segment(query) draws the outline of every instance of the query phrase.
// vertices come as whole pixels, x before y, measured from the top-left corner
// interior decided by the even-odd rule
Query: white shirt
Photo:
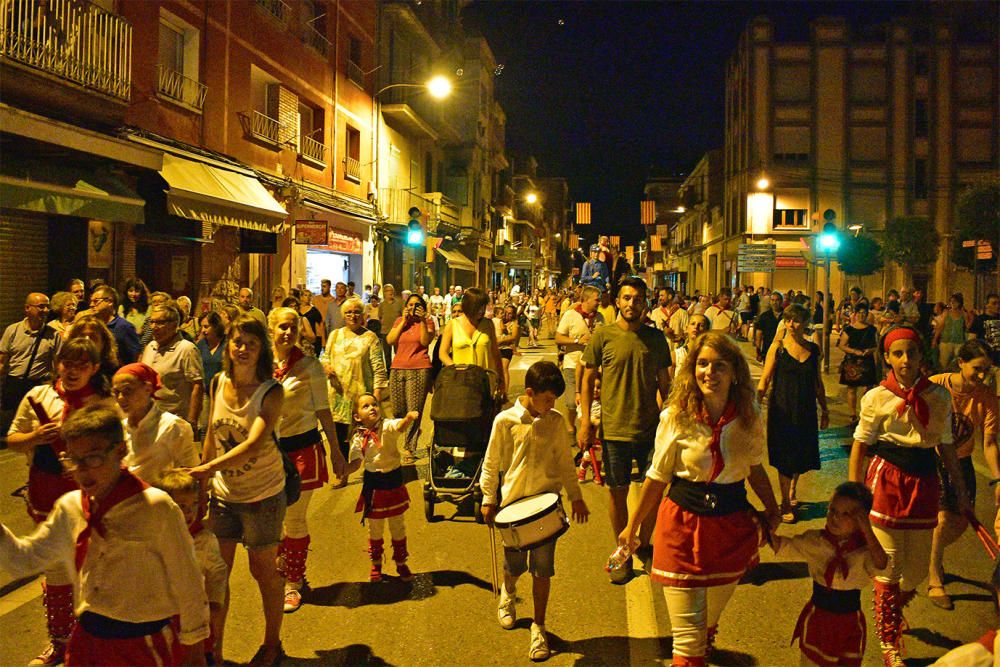
[[[806,562],[810,576],[815,581],[825,585],[826,568],[835,555],[835,548],[823,535],[821,530],[816,529],[791,537],[773,535],[775,554],[786,559],[800,558]],[[837,570],[832,581],[831,588],[835,590],[852,590],[868,588],[871,578],[883,572],[877,568],[871,558],[869,549],[863,543],[861,547],[845,555],[848,566],[848,570],[846,578]]]
[[[194,549],[199,566],[204,578],[204,586],[209,604],[224,605],[228,584],[229,571],[222,558],[218,540],[214,534],[208,528],[204,528],[193,536]]]
[[[673,331],[675,339],[679,340],[683,336],[690,319],[690,314],[683,308],[679,308],[670,316],[669,323],[669,328]]]
[[[716,305],[712,305],[703,312],[711,323],[711,331],[719,331],[728,332],[733,330],[734,326],[738,326],[739,320],[738,314],[735,310],[729,309],[723,310]]]
[[[200,456],[194,446],[192,428],[187,422],[176,415],[164,411],[155,400],[153,405],[137,425],[131,424],[128,418],[123,419],[128,450],[124,463],[134,474],[149,484],[155,485],[163,474],[172,468],[183,467],[193,467],[200,464]]]
[[[587,321],[582,314],[574,307],[563,313],[557,326],[557,333],[573,338],[582,337],[593,332],[587,325]],[[579,364],[585,345],[581,344],[570,344],[565,346],[562,368],[567,369],[575,369]],[[595,328],[604,324],[604,320],[600,313],[596,313],[593,320]]]
[[[519,499],[547,492],[558,493],[564,488],[571,501],[582,499],[582,494],[577,479],[572,449],[573,445],[562,414],[555,410],[550,410],[544,415],[536,418],[531,415],[523,403],[527,398],[522,396],[515,401],[513,406],[503,411],[495,418],[480,477],[484,505],[496,505],[499,473],[504,472],[501,494],[504,507]]]
[[[365,441],[361,426],[356,430],[352,437],[348,460],[352,462],[362,458],[365,471],[385,473],[400,467],[401,459],[399,444],[403,437],[400,427],[403,419],[383,419],[376,428],[378,435],[378,442],[376,446],[371,445],[362,453],[362,448]]]
[[[723,470],[715,480],[710,480],[713,464],[711,453],[712,430],[708,425],[691,415],[679,412],[676,407],[670,406],[661,413],[654,443],[654,455],[646,477],[669,484],[674,476],[694,482],[713,482],[721,484],[740,482],[748,477],[751,467],[763,463],[766,451],[762,420],[758,419],[750,431],[742,427],[738,417],[724,426],[721,431],[720,446],[725,464]]]
[[[192,541],[180,510],[164,491],[148,487],[140,494],[131,497],[112,507],[104,517],[105,537],[92,530],[86,557],[78,573],[75,564],[76,538],[86,527],[80,491],[71,491],[59,499],[46,520],[29,537],[19,538],[4,526],[0,540],[0,564],[15,577],[22,577],[63,566],[73,579],[76,616],[88,611],[121,621],[133,623],[151,622],[180,615],[180,642],[188,646],[209,636],[209,611],[202,579]]]
[[[650,311],[649,316],[658,330],[665,331],[669,326],[669,320],[671,315],[669,311],[669,306],[665,307],[658,305]]]
[[[301,434],[317,428],[318,419],[315,412],[325,409],[329,411],[327,380],[321,364],[313,357],[306,356],[298,361],[281,383],[284,388],[284,399],[280,424],[280,434],[282,438]]]
[[[932,448],[941,443],[950,444],[953,440],[951,425],[952,417],[952,407],[951,396],[945,387],[933,383],[920,394],[931,410],[927,428],[923,426],[915,415],[912,407],[908,407],[901,417],[898,413],[898,408],[904,401],[884,387],[878,386],[870,390],[862,397],[859,420],[853,438],[869,446],[879,440],[906,447]]]
[[[158,393],[160,405],[165,411],[186,416],[190,409],[192,390],[195,384],[203,382],[203,369],[201,355],[196,346],[189,341],[185,340],[179,334],[169,343],[161,347],[155,340],[147,344],[140,357],[139,361],[152,367],[159,373],[163,387]]]

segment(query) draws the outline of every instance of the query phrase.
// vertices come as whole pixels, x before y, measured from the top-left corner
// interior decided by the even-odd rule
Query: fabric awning
[[[145,201],[119,178],[109,171],[87,167],[35,162],[5,156],[0,169],[0,207],[107,221],[143,224]]]
[[[159,173],[168,184],[167,199],[167,213],[190,219],[272,233],[280,232],[280,227],[288,215],[286,211],[254,176],[174,155],[166,152],[163,157],[163,168]]]
[[[449,267],[453,269],[471,271],[475,271],[475,265],[467,258],[459,252],[438,247],[434,249],[444,257]]]

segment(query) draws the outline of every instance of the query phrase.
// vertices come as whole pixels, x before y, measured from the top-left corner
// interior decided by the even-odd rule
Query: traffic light
[[[406,243],[410,246],[420,246],[424,245],[424,230],[419,218],[422,212],[416,207],[412,207],[408,213],[410,217],[407,227],[407,232]]]
[[[834,253],[839,249],[840,243],[840,239],[839,232],[836,226],[833,222],[827,222],[824,226],[822,232],[819,237],[818,244],[820,249],[827,253]]]

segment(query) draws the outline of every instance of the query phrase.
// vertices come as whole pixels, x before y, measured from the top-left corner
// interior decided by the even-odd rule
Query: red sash
[[[924,390],[933,385],[927,378],[922,376],[908,392],[903,390],[895,377],[894,371],[890,371],[887,378],[879,384],[904,401],[897,410],[899,417],[903,415],[908,407],[912,407],[915,415],[921,424],[926,428],[930,417],[930,409],[927,403],[920,395]]]
[[[103,524],[103,518],[114,506],[141,492],[150,486],[127,470],[123,468],[116,484],[106,497],[92,509],[92,501],[86,493],[82,493],[82,503],[83,515],[87,522],[85,529],[77,536],[76,544],[75,561],[77,571],[81,569],[86,556],[92,531],[96,531],[100,536],[105,537],[105,528]]]

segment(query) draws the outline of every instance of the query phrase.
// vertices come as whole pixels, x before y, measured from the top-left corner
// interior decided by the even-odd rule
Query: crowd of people
[[[662,586],[673,634],[673,665],[702,665],[713,648],[723,609],[766,541],[780,557],[804,559],[815,582],[795,633],[806,665],[862,664],[865,630],[859,590],[872,580],[879,651],[886,665],[901,665],[903,609],[926,578],[931,602],[948,610],[955,605],[944,586],[944,550],[968,528],[977,483],[971,454],[981,447],[1000,506],[1000,461],[996,371],[1000,353],[1000,296],[988,295],[983,312],[966,311],[961,293],[945,304],[926,304],[919,290],[894,290],[869,300],[856,287],[838,304],[826,295],[748,287],[687,296],[667,286],[654,290],[616,264],[612,271],[596,245],[579,284],[568,288],[418,288],[397,293],[395,286],[321,282],[320,291],[276,288],[264,312],[245,286],[234,301],[194,315],[189,298],[151,290],[137,277],[122,288],[72,281],[64,292],[27,294],[23,317],[0,336],[1,411],[9,449],[27,454],[30,464],[24,498],[38,528],[30,537],[0,536],[0,563],[15,574],[40,573],[50,642],[32,664],[181,664],[221,663],[228,604],[228,580],[238,545],[243,544],[260,596],[265,635],[252,665],[280,662],[282,618],[302,606],[310,539],[307,515],[313,493],[328,483],[342,489],[353,472],[363,470],[356,510],[368,526],[369,581],[382,582],[386,523],[398,578],[412,581],[404,518],[410,502],[401,469],[421,459],[423,412],[441,366],[466,363],[492,371],[497,414],[482,463],[483,519],[491,525],[500,509],[542,493],[564,493],[581,523],[590,515],[579,488],[589,472],[608,492],[613,540]],[[799,478],[820,468],[819,432],[831,424],[821,365],[824,336],[843,353],[838,379],[845,389],[853,443],[848,477],[831,498],[825,528],[790,536],[774,531],[800,518]],[[504,629],[515,628],[517,579],[531,572],[534,608],[528,656],[535,661],[550,657],[545,620],[555,556],[555,539],[526,552],[506,547],[496,616]],[[511,360],[548,337],[558,346],[558,363],[539,361],[527,368],[523,394],[509,397]],[[612,584],[626,584],[635,574],[628,556],[609,572]],[[634,470],[644,479],[637,503],[628,501]],[[763,365],[758,383],[751,380],[749,356]],[[755,512],[747,499],[747,485],[764,509]],[[771,486],[767,465],[777,471],[778,493]]]

